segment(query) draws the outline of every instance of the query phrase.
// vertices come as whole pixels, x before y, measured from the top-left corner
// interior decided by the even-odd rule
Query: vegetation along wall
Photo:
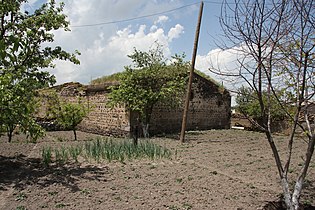
[[[53,87],[59,97],[63,101],[77,103],[80,101],[86,105],[90,110],[86,118],[78,125],[78,130],[94,133],[113,136],[126,136],[130,134],[131,129],[135,124],[136,120],[130,118],[132,116],[124,106],[118,106],[114,108],[107,107],[109,87],[116,83],[109,83],[98,85],[82,85],[78,83],[67,83],[65,84]],[[216,83],[196,74],[195,75],[192,88],[192,95],[190,101],[190,108],[188,113],[187,130],[223,129],[230,128],[231,110],[231,98],[229,92]],[[177,107],[173,107],[165,103],[160,103],[154,107],[151,119],[150,128],[150,134],[158,134],[180,132],[183,110],[183,106]],[[47,104],[51,103],[47,97],[42,104],[38,117],[45,118],[47,110]]]

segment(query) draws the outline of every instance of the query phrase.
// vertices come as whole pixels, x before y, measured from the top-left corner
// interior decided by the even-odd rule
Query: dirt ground
[[[123,209],[225,209],[245,210],[260,209],[269,201],[277,200],[281,192],[275,163],[270,150],[263,134],[253,132],[236,130],[211,130],[202,132],[190,132],[186,137],[189,142],[182,144],[173,138],[155,138],[151,140],[170,149],[173,153],[171,159],[162,159],[152,161],[148,159],[128,161],[124,163],[116,162],[93,163],[84,161],[63,166],[51,165],[48,169],[41,164],[41,149],[46,145],[56,146],[74,144],[79,143],[72,140],[72,132],[48,132],[45,138],[40,140],[35,144],[25,142],[25,137],[16,134],[12,143],[6,143],[6,137],[0,137],[0,209],[6,210],[17,209]],[[315,205],[315,157],[310,166],[305,189],[302,196],[302,202]],[[293,180],[302,160],[302,153],[294,153],[293,166],[290,170]],[[280,149],[285,148],[287,136],[277,136],[276,142]],[[78,136],[79,140],[84,141],[97,136],[79,131]],[[298,141],[295,146],[300,152],[307,145],[302,141]],[[282,156],[286,155],[286,152],[279,151]]]

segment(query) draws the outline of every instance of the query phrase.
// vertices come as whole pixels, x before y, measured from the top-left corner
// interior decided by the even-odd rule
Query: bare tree
[[[228,70],[218,69],[212,71],[222,76],[232,77],[236,79],[241,79],[255,94],[259,103],[260,115],[260,122],[253,120],[259,129],[265,133],[275,160],[281,182],[286,208],[291,210],[299,208],[299,200],[305,179],[314,150],[315,138],[314,130],[312,127],[309,112],[310,99],[314,99],[315,89],[314,81],[315,73],[314,69],[315,47],[315,1],[311,0],[284,0],[280,1],[272,0],[268,1],[262,0],[235,0],[233,4],[225,2],[222,5],[222,10],[220,18],[220,22],[226,38],[228,38],[228,43],[236,49],[239,56],[237,60],[238,64],[238,68],[237,72],[229,72]],[[274,136],[271,130],[272,126],[271,113],[272,103],[271,98],[276,98],[276,102],[280,106],[292,123],[291,133],[288,139],[287,155],[282,159],[279,154],[279,150],[274,141]],[[307,149],[303,155],[303,164],[297,178],[294,187],[289,185],[288,171],[290,166],[294,143],[297,139],[297,129],[302,130],[307,144]],[[292,95],[295,101],[289,102],[283,100],[277,91],[279,87],[283,88]],[[265,97],[267,94],[267,101]],[[304,119],[302,123],[301,118]]]

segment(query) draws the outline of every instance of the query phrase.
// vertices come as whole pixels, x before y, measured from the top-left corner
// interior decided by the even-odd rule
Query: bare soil
[[[36,144],[26,143],[25,137],[21,135],[15,135],[12,143],[7,143],[4,135],[0,139],[0,209],[6,210],[17,209],[140,209],[225,209],[246,210],[261,209],[269,202],[279,199],[281,192],[276,166],[267,142],[263,134],[249,131],[231,130],[211,130],[202,132],[191,132],[186,135],[188,142],[183,144],[173,138],[151,138],[155,142],[170,149],[173,153],[171,159],[150,160],[146,159],[122,162],[106,162],[98,163],[88,162],[83,159],[78,163],[72,163],[62,166],[58,166],[54,164],[47,168],[41,163],[41,151],[43,147],[49,145],[53,147],[81,143],[95,137],[96,135],[78,132],[78,137],[80,141],[74,142],[72,132],[48,132],[45,138],[39,140]],[[301,202],[315,205],[315,158],[312,159]],[[295,145],[295,151],[293,161],[294,166],[289,170],[293,181],[302,161],[303,151],[307,145],[300,139]],[[285,152],[287,137],[279,135],[275,140],[280,149],[281,157],[286,156]]]

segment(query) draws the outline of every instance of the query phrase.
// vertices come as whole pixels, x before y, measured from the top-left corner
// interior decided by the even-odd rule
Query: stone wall
[[[54,90],[55,90],[61,101],[75,103],[81,102],[89,109],[89,113],[85,118],[78,126],[78,130],[99,134],[111,136],[124,136],[129,135],[130,130],[129,119],[129,114],[126,110],[124,106],[118,106],[114,108],[110,108],[107,106],[108,96],[108,87],[115,84],[98,85],[92,86],[93,85],[85,86],[78,83],[67,83],[62,85],[56,86],[49,90],[42,91],[41,104],[40,108],[38,112],[37,117],[42,121],[41,124],[45,123],[46,120],[51,121],[47,118],[48,104],[50,99],[46,96]]]
[[[129,112],[127,112],[124,106],[118,106],[114,108],[110,108],[107,106],[108,98],[108,90],[104,89],[95,90],[89,86],[86,92],[85,100],[89,107],[90,111],[87,117],[83,120],[79,126],[80,130],[99,134],[115,136],[125,136],[129,133],[130,129],[129,120]]]
[[[69,83],[59,86],[53,87],[62,100],[74,103],[78,103],[79,100],[87,106],[90,110],[88,116],[82,121],[78,127],[79,130],[99,134],[117,136],[127,136],[135,125],[135,117],[126,110],[124,106],[118,106],[114,108],[107,107],[109,89],[108,87],[115,84],[98,85],[92,86],[85,86],[78,83]],[[216,84],[196,74],[195,75],[193,84],[187,123],[187,130],[223,129],[230,128],[231,108],[231,98],[229,94],[225,89],[221,88]],[[151,119],[150,128],[150,134],[172,133],[180,132],[183,112],[183,107],[174,108],[164,103],[160,103],[154,107]],[[44,104],[41,110],[47,110]],[[47,100],[43,103],[47,105]]]
[[[231,98],[228,92],[222,89],[217,85],[196,74],[195,75],[192,87],[192,91],[187,119],[187,130],[196,130],[219,129],[226,129],[230,128],[231,110]],[[151,134],[180,132],[183,112],[183,106],[177,108],[171,107],[165,104],[158,104],[153,110],[150,128],[150,132]]]

